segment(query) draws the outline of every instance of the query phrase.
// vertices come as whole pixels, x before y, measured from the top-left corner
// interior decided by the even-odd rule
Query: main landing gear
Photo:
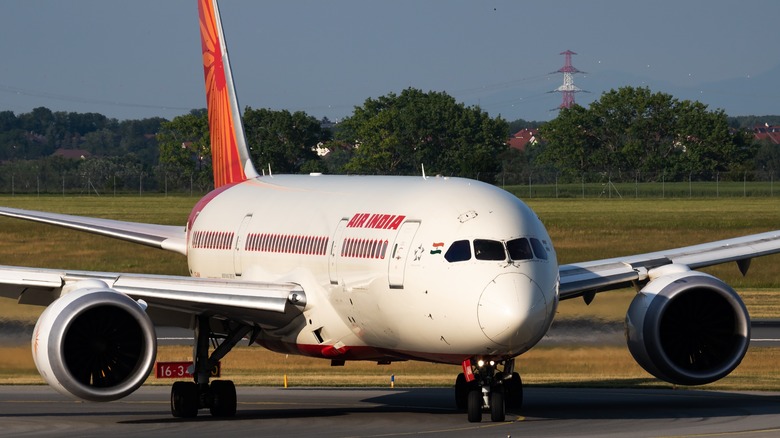
[[[212,416],[219,417],[230,417],[235,415],[237,402],[235,386],[231,380],[216,380],[209,383],[212,370],[216,368],[219,361],[242,339],[253,329],[249,326],[241,325],[226,328],[224,335],[217,335],[210,329],[209,316],[198,316],[195,333],[194,360],[193,382],[174,382],[171,391],[171,412],[174,417],[190,418],[197,416],[199,408],[209,408]],[[222,338],[222,342],[217,345],[213,352],[209,357],[209,339]]]
[[[459,410],[467,412],[469,422],[481,422],[483,411],[489,411],[493,422],[505,422],[506,409],[519,410],[522,405],[523,399],[522,381],[519,374],[514,371],[514,358],[501,362],[479,360],[465,360],[463,364],[464,373],[458,375],[455,386],[455,396],[456,406]],[[500,372],[496,367],[501,367]]]

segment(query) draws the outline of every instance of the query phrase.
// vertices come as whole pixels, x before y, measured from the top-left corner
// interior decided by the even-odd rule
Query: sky
[[[780,47],[780,2],[773,0],[690,0],[624,1],[412,0],[377,1],[361,0],[296,0],[276,1],[222,0],[220,6],[240,106],[304,112],[336,121],[348,116],[367,100],[412,87],[427,91],[444,91],[467,106],[478,105],[494,117],[543,121],[555,118],[562,96],[553,92],[562,82],[563,51],[574,50],[573,65],[584,73],[574,75],[575,85],[587,91],[575,94],[576,103],[586,106],[609,90],[625,86],[645,87],[683,99],[698,100],[731,116],[780,114]],[[18,114],[43,106],[55,111],[96,112],[121,120],[155,117],[171,118],[205,106],[196,0],[5,0],[0,3],[0,51],[5,54],[0,66],[0,111],[10,110]]]

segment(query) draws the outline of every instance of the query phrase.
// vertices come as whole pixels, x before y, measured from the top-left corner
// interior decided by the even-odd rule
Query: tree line
[[[645,88],[625,87],[605,93],[588,107],[576,106],[563,110],[550,122],[506,121],[500,116],[492,117],[477,106],[466,106],[444,92],[425,92],[413,88],[367,100],[337,125],[301,112],[278,111],[247,107],[242,117],[252,157],[258,170],[268,169],[274,173],[300,173],[420,175],[424,165],[425,173],[474,178],[493,183],[523,183],[532,174],[549,174],[558,179],[577,180],[593,174],[654,178],[696,178],[704,181],[729,172],[744,174],[762,172],[780,176],[780,147],[771,143],[755,141],[750,128],[756,124],[780,124],[780,116],[730,118],[721,110],[710,110],[701,102],[682,100]],[[37,108],[29,113],[0,112],[0,190],[7,190],[9,177],[34,173],[48,184],[65,185],[65,177],[82,180],[78,184],[134,190],[144,177],[149,190],[161,190],[168,185],[208,190],[211,183],[211,171],[207,111],[198,109],[170,120],[159,118],[119,121],[94,113],[53,112],[46,108]],[[511,133],[523,128],[539,128],[539,140],[522,150],[510,149],[506,142]],[[54,156],[56,150],[85,150],[87,156],[75,160]]]

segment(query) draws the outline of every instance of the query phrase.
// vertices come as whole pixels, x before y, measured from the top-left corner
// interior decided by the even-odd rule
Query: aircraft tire
[[[455,386],[455,402],[457,410],[462,411],[466,411],[468,404],[468,395],[471,388],[466,379],[464,373],[459,373],[456,379]]]
[[[504,388],[500,386],[496,386],[491,389],[490,397],[491,411],[491,422],[504,422],[506,417],[505,412],[505,405]]]
[[[173,383],[171,390],[171,411],[173,416],[179,418],[192,418],[197,416],[198,410],[198,392],[197,385],[193,382],[178,381]]]
[[[230,417],[235,416],[237,403],[236,391],[234,383],[230,380],[216,380],[211,383],[210,387],[212,395],[212,403],[210,409],[211,415],[215,417]]]
[[[480,388],[476,388],[471,390],[468,394],[467,405],[467,409],[468,421],[473,423],[476,422],[481,422],[482,418],[482,392]]]
[[[521,409],[523,402],[523,389],[521,377],[518,373],[513,373],[510,379],[505,380],[503,384],[506,392],[506,404],[508,408],[517,410]]]

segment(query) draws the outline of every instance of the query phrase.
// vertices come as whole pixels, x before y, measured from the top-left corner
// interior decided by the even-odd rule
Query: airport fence
[[[668,175],[661,173],[611,175],[607,174],[590,174],[577,177],[567,177],[551,172],[510,173],[506,172],[495,175],[495,184],[522,198],[590,198],[594,199],[647,198],[706,198],[729,197],[769,197],[780,196],[780,189],[775,182],[779,178],[772,172],[727,172],[710,175]],[[6,172],[0,165],[0,195],[44,195],[99,196],[133,195],[146,196],[172,195],[201,196],[213,188],[212,182],[189,175],[158,169],[149,171],[123,172],[96,177],[73,171],[59,174],[28,172]]]
[[[206,193],[213,189],[213,183],[203,181],[192,175],[160,170],[128,172],[121,172],[96,176],[76,171],[63,172],[58,174],[48,173],[22,172],[4,172],[0,165],[0,193],[7,195],[66,195],[75,196],[158,195],[162,194],[199,196]]]
[[[729,197],[772,197],[780,195],[780,187],[776,187],[777,174],[771,172],[726,172],[707,175],[671,175],[663,173],[629,173],[617,174],[599,173],[583,175],[576,177],[564,176],[551,172],[529,172],[522,174],[503,173],[498,175],[497,184],[521,198],[596,198],[600,199],[641,198],[706,198]]]

